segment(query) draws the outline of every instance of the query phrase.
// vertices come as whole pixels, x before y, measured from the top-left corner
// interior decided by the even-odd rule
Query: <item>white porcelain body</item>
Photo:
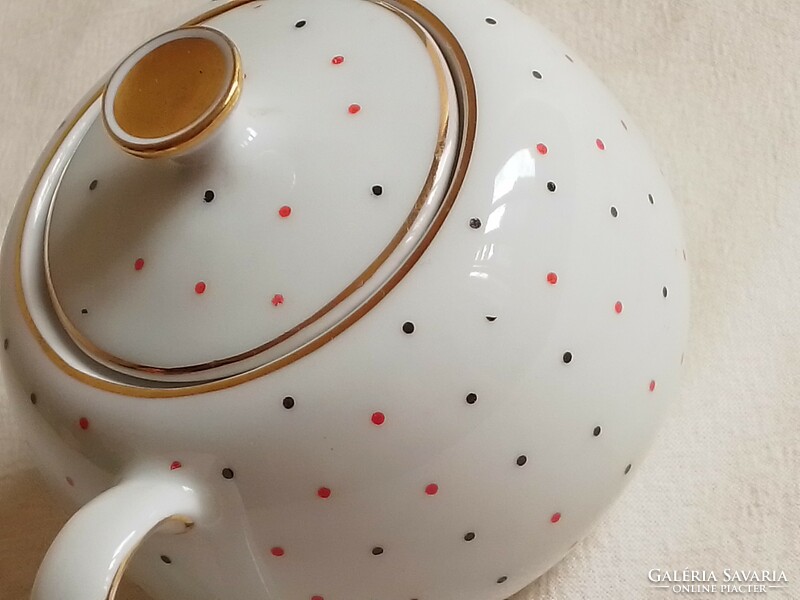
[[[325,346],[278,370],[227,389],[154,400],[109,392],[68,374],[53,356],[73,353],[65,335],[41,320],[37,324],[53,350],[49,355],[22,311],[22,300],[47,297],[37,265],[48,207],[42,189],[58,181],[71,145],[80,141],[81,128],[71,131],[50,162],[48,152],[32,178],[15,213],[4,242],[0,268],[3,366],[13,400],[47,480],[78,508],[117,484],[105,506],[127,506],[111,529],[102,510],[88,507],[88,524],[75,526],[73,554],[102,557],[103,545],[91,541],[146,530],[169,514],[187,513],[196,523],[185,536],[152,535],[137,551],[130,572],[156,599],[497,600],[512,595],[557,562],[587,531],[633,476],[678,386],[688,324],[688,281],[678,215],[669,191],[640,133],[610,94],[558,40],[502,1],[425,1],[462,44],[476,80],[479,113],[473,158],[457,201],[424,256],[374,309]],[[174,502],[143,517],[129,507],[158,504],[146,490],[175,485]],[[326,2],[266,0],[309,22]],[[22,285],[16,279],[17,247],[22,238]],[[29,307],[33,315],[49,310],[44,304]],[[413,335],[402,331],[405,322],[415,323]],[[246,20],[259,17],[245,4]],[[344,11],[351,0],[336,0]]]

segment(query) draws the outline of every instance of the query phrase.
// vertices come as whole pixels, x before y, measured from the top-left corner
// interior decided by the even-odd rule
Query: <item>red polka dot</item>
[[[332,493],[330,489],[326,487],[320,487],[317,493],[319,497],[323,499],[329,499]]]
[[[552,285],[556,285],[558,281],[558,277],[556,273],[552,272],[547,274],[547,282]]]
[[[654,380],[652,380],[649,385],[649,390],[652,392],[654,392],[656,388],[656,381]]]
[[[619,302],[616,302],[614,309],[617,314],[621,314],[623,311],[623,306],[622,302],[618,301]]]
[[[596,144],[597,148],[601,150],[605,150],[605,145],[603,141],[599,138],[597,139],[596,140]]]
[[[67,476],[65,479],[68,485],[72,487],[75,485],[73,480],[71,477]]]
[[[548,152],[548,148],[545,144],[541,143],[538,143],[536,147],[538,152],[542,155],[546,155]]]
[[[273,306],[277,307],[283,304],[285,300],[284,299],[283,295],[279,294],[277,294],[272,298],[271,302]]]
[[[90,425],[90,423],[88,419],[84,417],[83,417],[79,419],[79,425],[82,430],[88,430]]]
[[[550,520],[551,520],[551,523],[558,523],[561,519],[561,513],[557,513],[559,512],[553,514]]]
[[[177,461],[174,461],[170,466],[170,470],[177,470],[181,468],[182,466],[181,462]]]
[[[198,282],[195,286],[195,290],[196,294],[201,295],[205,293],[207,288],[207,287],[206,283],[201,281],[202,282]]]
[[[434,483],[430,483],[425,489],[425,493],[430,496],[433,496],[439,493],[439,486]]]
[[[271,554],[276,557],[281,557],[285,555],[285,552],[283,548],[279,547],[273,547],[271,550]]]
[[[380,412],[374,412],[371,418],[372,422],[372,423],[379,426],[384,424],[386,419],[384,413]]]
[[[145,265],[144,259],[140,258],[135,261],[135,262],[134,266],[136,271],[142,271]]]
[[[325,599],[321,596],[317,595],[313,596],[312,596],[311,600],[323,600]]]
[[[362,107],[358,104],[351,104],[348,109],[349,113],[354,115],[360,112]]]
[[[345,59],[342,55],[338,55],[334,57],[333,56],[332,61],[331,61],[333,65],[340,65],[344,63]]]
[[[288,218],[292,213],[292,208],[288,206],[284,206],[279,209],[279,214],[281,218]]]

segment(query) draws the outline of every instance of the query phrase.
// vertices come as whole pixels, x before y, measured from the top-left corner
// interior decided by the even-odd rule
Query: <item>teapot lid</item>
[[[246,3],[202,23],[163,34],[132,53],[111,76],[103,97],[93,108],[94,119],[70,159],[52,201],[46,229],[44,255],[47,284],[55,311],[72,340],[93,359],[119,372],[157,381],[205,381],[249,370],[280,359],[327,332],[380,290],[386,280],[405,264],[442,207],[461,142],[456,86],[444,53],[424,26],[394,8],[360,0],[316,4],[301,15],[286,3]]]

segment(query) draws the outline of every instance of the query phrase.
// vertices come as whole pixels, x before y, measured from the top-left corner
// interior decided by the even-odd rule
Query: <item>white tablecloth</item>
[[[693,284],[693,327],[683,390],[649,456],[624,495],[593,532],[560,565],[514,599],[677,598],[671,591],[650,589],[648,570],[723,569],[786,570],[788,588],[769,592],[768,597],[800,599],[800,95],[800,1],[776,0],[518,0],[513,2],[561,35],[616,93],[650,139],[684,213]],[[83,93],[126,52],[201,2],[192,0],[3,0],[0,10],[0,68],[3,89],[0,112],[0,225],[4,230],[22,184],[48,138]],[[42,555],[68,515],[48,497],[35,472],[3,391],[0,395],[0,600],[23,600],[27,596]],[[119,598],[145,600],[144,594],[127,584]]]

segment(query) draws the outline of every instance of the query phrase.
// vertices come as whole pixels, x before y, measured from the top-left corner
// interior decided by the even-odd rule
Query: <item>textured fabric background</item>
[[[649,569],[784,569],[790,586],[768,597],[800,599],[800,181],[800,1],[780,0],[518,0],[514,3],[562,36],[622,100],[649,138],[684,213],[693,282],[693,328],[682,394],[646,461],[625,494],[594,531],[562,563],[514,599],[672,598],[670,591],[649,589]],[[4,230],[23,182],[50,135],[86,90],[126,52],[201,2],[191,0],[3,0],[0,15],[0,226]],[[16,427],[3,391],[0,395],[0,600],[26,599],[40,559],[68,515],[46,495],[26,451],[23,433]],[[127,584],[118,596],[125,600],[145,600],[144,594]]]

